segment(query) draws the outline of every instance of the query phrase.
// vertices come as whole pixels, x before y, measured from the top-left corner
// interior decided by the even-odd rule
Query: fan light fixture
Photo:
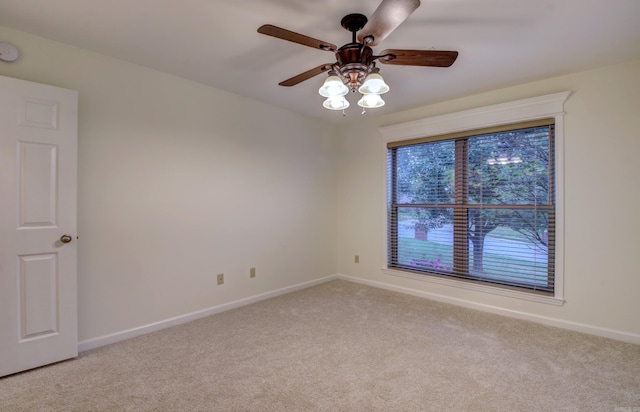
[[[355,92],[356,90],[362,94],[362,98],[358,102],[359,106],[365,108],[376,108],[384,106],[385,102],[380,95],[389,91],[389,87],[385,82],[378,69],[374,67],[362,83],[357,78],[354,82],[353,77],[348,77],[351,86],[351,90]],[[344,96],[348,94],[349,88],[342,79],[335,71],[331,71],[318,91],[320,95],[327,98],[322,105],[329,110],[343,110],[349,107],[349,103]]]
[[[363,95],[370,94],[376,94],[378,95],[383,94],[389,91],[389,87],[384,81],[383,77],[379,73],[379,69],[374,68],[370,74],[368,75],[363,84],[359,87],[358,91]]]
[[[341,96],[337,96],[329,97],[324,101],[323,106],[330,110],[343,110],[349,107],[350,104],[343,95]]]
[[[346,95],[348,93],[349,89],[335,73],[333,73],[327,78],[319,90],[319,94],[324,97],[329,98]]]
[[[358,101],[358,105],[364,108],[376,108],[384,106],[385,102],[384,101],[379,94],[366,94]]]

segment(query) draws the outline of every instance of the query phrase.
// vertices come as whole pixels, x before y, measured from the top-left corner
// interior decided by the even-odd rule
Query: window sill
[[[437,276],[431,276],[427,274],[420,274],[393,269],[383,268],[382,272],[389,275],[443,285],[457,288],[470,290],[518,299],[557,306],[562,306],[566,300],[557,297],[540,295],[516,290],[497,287],[441,277]]]

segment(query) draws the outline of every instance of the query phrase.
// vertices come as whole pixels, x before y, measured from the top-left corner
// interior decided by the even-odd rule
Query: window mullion
[[[468,150],[467,139],[456,141],[455,148],[455,195],[453,241],[454,246],[453,257],[453,267],[454,273],[465,276],[468,272],[469,255],[468,257],[468,237],[467,233],[468,221],[468,215],[465,207],[468,197]]]
[[[556,263],[555,259],[556,241],[556,218],[555,209],[556,201],[555,194],[556,186],[555,163],[555,125],[551,124],[549,127],[549,181],[548,189],[549,187],[549,200],[548,204],[550,207],[548,214],[547,249],[554,252],[548,254],[548,265],[547,270],[548,274],[547,281],[547,288],[550,290],[554,290],[555,286],[555,267]]]
[[[388,248],[387,259],[387,263],[389,266],[393,266],[397,264],[398,249],[398,216],[397,193],[397,153],[396,149],[390,149],[388,152],[388,174],[390,178],[388,182],[389,187],[388,188],[388,213],[387,226],[388,238],[387,242]]]

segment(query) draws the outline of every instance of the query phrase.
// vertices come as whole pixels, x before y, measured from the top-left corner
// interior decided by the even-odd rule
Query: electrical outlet
[[[255,278],[256,276],[256,269],[254,268],[250,268],[250,278]]]
[[[217,284],[220,285],[224,284],[224,274],[218,274],[217,277]]]
[[[360,259],[359,260],[359,255],[355,255],[354,257],[354,261],[355,263],[359,263]]]

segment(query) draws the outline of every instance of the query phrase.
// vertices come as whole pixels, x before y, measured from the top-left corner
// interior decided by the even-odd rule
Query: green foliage
[[[472,204],[493,205],[548,205],[552,200],[550,173],[551,144],[548,127],[540,127],[474,137],[468,140],[469,176],[469,193],[468,202]],[[510,210],[485,208],[481,211],[470,211],[469,226],[470,240],[474,241],[474,247],[482,241],[487,234],[498,227],[507,227],[523,235],[534,245],[543,251],[547,251],[547,240],[544,234],[548,227],[548,213],[535,213],[531,210],[514,209]],[[505,164],[492,164],[486,159],[501,159],[508,159]],[[519,162],[511,161],[518,158]]]
[[[397,152],[397,197],[399,203],[416,204],[449,204],[454,202],[454,172],[455,168],[454,163],[455,143],[450,141],[421,145],[416,145],[399,148]],[[415,228],[423,230],[437,228],[452,221],[453,215],[451,208],[413,208],[417,221]]]

